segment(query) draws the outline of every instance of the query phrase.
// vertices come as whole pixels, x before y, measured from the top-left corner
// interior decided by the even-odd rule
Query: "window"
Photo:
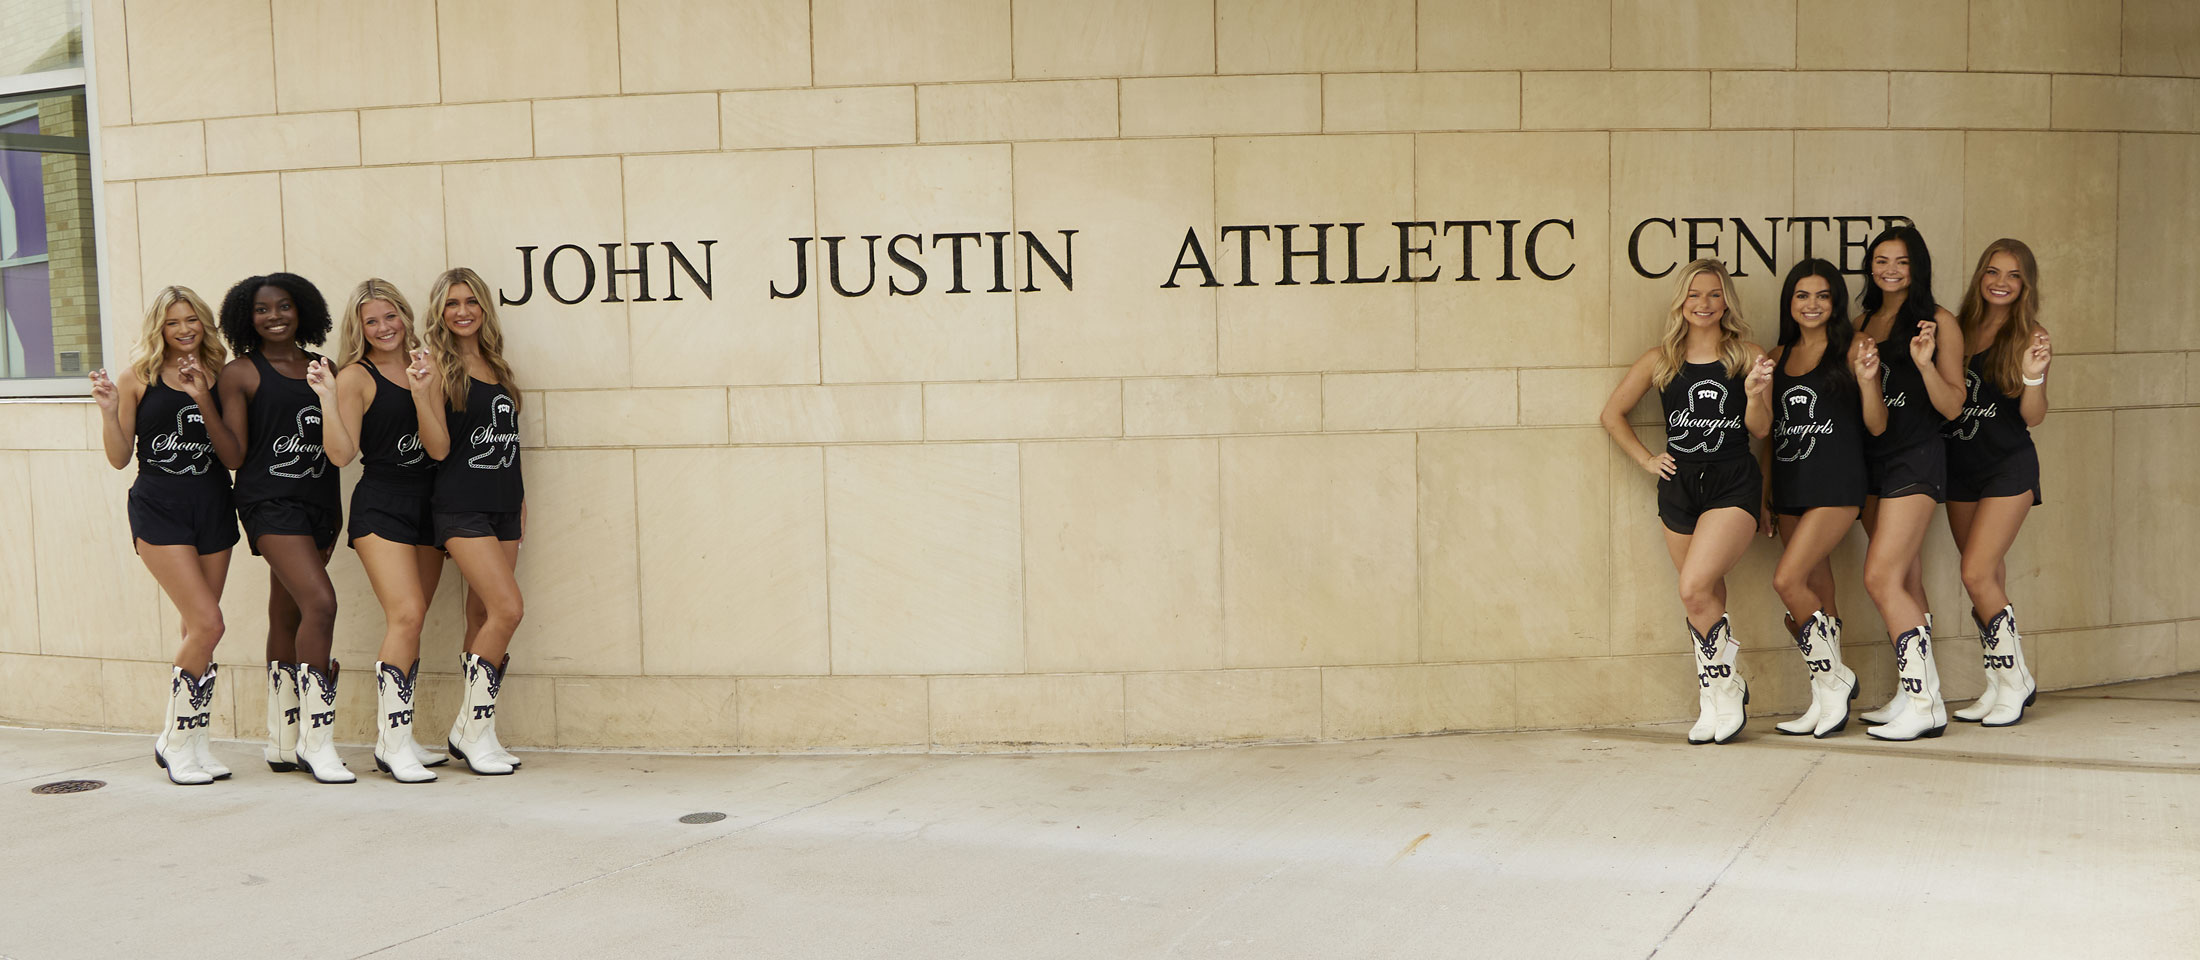
[[[91,146],[93,122],[87,97],[82,0],[0,0],[0,395],[84,394],[86,373],[108,363],[102,334],[95,209],[96,178]]]

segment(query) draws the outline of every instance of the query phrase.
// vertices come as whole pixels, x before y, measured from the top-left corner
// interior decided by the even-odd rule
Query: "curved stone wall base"
[[[1688,657],[1668,655],[1588,659],[1109,674],[783,678],[509,676],[500,701],[500,736],[514,746],[715,753],[872,752],[964,752],[1123,749],[1362,739],[1429,734],[1607,726],[1692,719],[1694,678]],[[0,654],[0,724],[149,732],[157,730],[166,663]],[[2044,691],[2200,670],[2200,619],[2083,630],[2043,631],[2027,637],[2027,658]],[[1745,650],[1741,666],[1753,690],[1752,717],[1789,717],[1808,705],[1808,688],[1792,648]],[[264,689],[251,665],[226,667],[212,720],[214,737],[253,740],[264,733]],[[346,670],[340,688],[338,740],[355,744],[371,743],[374,691],[365,670]],[[1970,699],[1982,686],[1975,636],[1943,637],[1938,659],[1948,700]],[[1859,710],[1891,696],[1893,668],[1888,644],[1852,641],[1843,653],[1862,679]],[[438,741],[458,698],[456,675],[422,671],[416,708],[423,742]]]

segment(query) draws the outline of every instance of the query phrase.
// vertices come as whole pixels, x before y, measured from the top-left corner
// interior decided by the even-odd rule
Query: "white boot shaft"
[[[1777,723],[1774,728],[1784,735],[1807,735],[1816,732],[1820,715],[1826,708],[1824,702],[1825,691],[1819,680],[1820,663],[1825,655],[1819,649],[1816,626],[1821,614],[1814,614],[1793,632],[1793,637],[1804,662],[1807,680],[1811,691],[1811,702],[1804,714],[1796,719]],[[1791,613],[1788,623],[1794,623]]]
[[[232,772],[213,755],[210,748],[210,719],[211,705],[219,674],[218,667],[210,662],[201,681],[206,689],[206,703],[203,707],[191,736],[192,749],[201,766],[216,780],[230,779]]]
[[[1990,678],[1998,681],[1995,703],[1981,718],[1982,726],[1999,727],[2012,725],[2021,720],[2025,709],[2036,700],[2037,686],[2024,660],[2012,605],[2006,605],[1981,633],[1982,656]]]
[[[1812,736],[1823,739],[1844,729],[1848,721],[1851,704],[1857,696],[1856,674],[1842,660],[1839,644],[1839,621],[1819,613],[1813,615],[1813,622],[1809,628],[1817,632],[1813,648],[1823,662],[1823,666],[1813,663],[1813,684],[1821,690],[1820,699],[1823,704]]]
[[[1730,619],[1724,614],[1707,637],[1717,649],[1716,672],[1710,686],[1716,714],[1713,743],[1728,743],[1737,736],[1746,722],[1746,708],[1749,698],[1746,683],[1738,673],[1739,642],[1734,637]]]
[[[502,676],[496,668],[474,654],[461,654],[465,693],[448,742],[451,755],[464,761],[474,773],[482,775],[506,775],[514,771],[512,765],[498,758],[496,753],[502,750],[494,740],[494,717]]]
[[[1904,633],[1896,639],[1896,649],[1899,685],[1898,696],[1906,701],[1905,709],[1895,720],[1867,731],[1869,735],[1879,739],[1903,741],[1941,736],[1948,721],[1944,705],[1939,694],[1938,674],[1933,659],[1929,627],[1920,626]]]
[[[298,736],[299,706],[296,665],[275,661],[268,664],[267,722],[269,742],[262,753],[272,772],[288,772],[296,769],[295,750]]]
[[[154,744],[155,762],[164,769],[172,782],[181,785],[198,785],[211,783],[214,777],[199,764],[191,739],[208,714],[201,712],[211,701],[212,687],[178,667],[172,667],[163,727]]]
[[[345,766],[333,745],[337,689],[338,663],[331,659],[329,672],[325,674],[311,664],[299,664],[297,668],[301,709],[296,757],[299,765],[321,783],[351,783],[357,779]]]
[[[417,674],[417,660],[409,673],[387,663],[377,662],[375,666],[378,705],[377,738],[373,753],[376,767],[400,782],[413,783],[433,781],[438,778],[419,763],[412,732],[414,717],[414,685]]]
[[[1699,683],[1699,716],[1687,734],[1687,741],[1692,744],[1710,743],[1714,739],[1717,722],[1717,707],[1711,688],[1712,682],[1721,671],[1716,643],[1698,632],[1691,623],[1684,622],[1690,636],[1690,646],[1694,660],[1696,677]]]

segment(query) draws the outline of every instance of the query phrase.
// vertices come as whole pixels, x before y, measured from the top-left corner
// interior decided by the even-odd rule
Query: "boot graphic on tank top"
[[[1727,416],[1726,407],[1730,392],[1727,385],[1717,380],[1705,379],[1692,384],[1686,391],[1687,408],[1672,412],[1668,418],[1668,443],[1674,451],[1686,453],[1713,453],[1720,449],[1726,438],[1726,431],[1740,428],[1740,419]]]
[[[178,411],[176,427],[173,431],[153,436],[150,446],[153,452],[167,455],[144,463],[170,475],[202,475],[208,470],[208,464],[203,455],[210,450],[210,443],[185,440],[187,435],[205,435],[205,429],[200,406],[194,403],[183,407]]]
[[[468,466],[476,469],[497,470],[509,467],[517,460],[519,441],[516,425],[516,408],[510,396],[497,395],[492,402],[490,424],[475,428],[469,439],[480,451],[468,460]]]
[[[1775,438],[1775,458],[1781,462],[1794,462],[1808,459],[1814,451],[1819,436],[1833,433],[1831,418],[1820,420],[1817,410],[1819,395],[1809,386],[1795,385],[1782,393],[1779,408],[1780,425]]]
[[[1951,424],[1949,435],[1952,439],[1966,441],[1975,440],[1983,419],[1998,416],[1998,410],[1994,405],[1980,402],[1982,379],[1977,370],[1966,370],[1966,402],[1959,417]]]
[[[276,437],[271,447],[276,455],[287,455],[291,458],[269,466],[268,471],[271,475],[291,479],[308,479],[322,476],[328,465],[321,446],[318,442],[322,432],[322,412],[317,406],[307,406],[300,409],[297,415],[294,433]]]

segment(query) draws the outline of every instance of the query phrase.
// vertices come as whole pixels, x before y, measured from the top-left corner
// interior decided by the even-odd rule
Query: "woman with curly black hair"
[[[247,278],[230,289],[219,311],[222,332],[238,355],[219,377],[222,418],[231,434],[246,441],[241,455],[224,463],[236,472],[235,499],[249,549],[267,560],[271,573],[268,613],[269,737],[264,759],[277,773],[303,767],[322,784],[354,781],[332,745],[337,666],[330,656],[337,599],[325,569],[342,523],[338,468],[351,460],[357,446],[340,422],[323,415],[335,407],[336,377],[328,361],[303,348],[324,341],[332,318],[321,292],[301,276],[282,272]]]

